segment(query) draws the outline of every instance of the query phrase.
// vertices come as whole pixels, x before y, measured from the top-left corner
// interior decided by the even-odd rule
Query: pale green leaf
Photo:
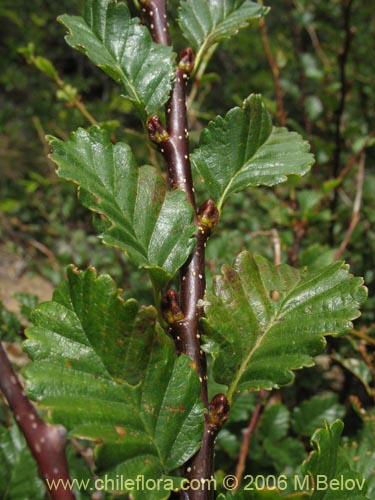
[[[71,267],[68,271],[68,280],[61,285],[55,293],[52,301],[41,305],[33,313],[34,326],[28,329],[25,347],[33,361],[26,370],[28,394],[49,410],[53,422],[64,424],[71,436],[90,439],[101,443],[96,453],[99,469],[112,474],[119,471],[134,480],[140,473],[151,479],[164,477],[185,463],[199,447],[203,423],[203,409],[200,400],[200,384],[196,371],[191,365],[191,360],[183,355],[177,358],[173,342],[156,323],[157,312],[152,308],[139,308],[133,299],[124,303],[109,276],[97,276],[92,267],[82,273]],[[148,491],[148,499],[153,500],[169,497],[168,490],[162,495]],[[145,498],[142,492],[133,492],[135,500]]]
[[[238,30],[247,27],[251,21],[259,18],[266,14],[269,9],[249,0],[186,0],[181,2],[178,20],[185,37],[198,54],[197,60],[214,45],[223,39],[228,38],[236,34]]]
[[[68,29],[69,33],[66,37],[67,44],[83,52],[99,67],[122,86],[126,97],[132,100],[140,111],[145,109],[147,114],[152,114],[167,101],[174,74],[173,54],[170,47],[154,43],[147,28],[139,23],[139,19],[131,17],[128,7],[125,3],[108,0],[91,0],[86,7],[85,17],[64,15],[59,17],[59,21]]]
[[[343,428],[343,423],[339,420],[337,420],[330,425],[325,424],[325,428],[319,429],[315,432],[311,440],[314,449],[302,466],[302,475],[310,478],[309,482],[311,493],[311,500],[367,500],[366,491],[367,488],[365,480],[360,473],[353,471],[347,462],[339,458],[341,435]]]
[[[184,193],[177,190],[167,193],[164,180],[152,166],[144,166],[138,169],[130,147],[123,143],[112,144],[106,131],[93,127],[90,132],[80,128],[66,142],[49,136],[50,144],[54,151],[50,158],[58,165],[57,175],[78,184],[81,201],[87,208],[106,217],[110,224],[102,236],[105,243],[125,250],[134,263],[149,270],[155,281],[162,287],[186,261],[194,244],[193,236],[195,229],[193,222],[193,211]]]
[[[244,101],[242,108],[237,107],[230,110],[224,118],[220,116],[210,123],[207,128],[202,131],[199,147],[192,152],[192,162],[204,182],[209,196],[215,200],[220,209],[230,195],[249,186],[255,186],[262,185],[271,186],[285,181],[289,175],[304,175],[309,169],[313,163],[313,157],[309,151],[309,145],[296,133],[283,128],[272,127],[271,120],[260,95],[252,95]]]
[[[0,431],[0,498],[8,500],[41,500],[45,498],[45,487],[38,475],[36,464],[28,448],[24,438],[15,423],[8,429],[1,426]]]
[[[275,266],[260,256],[253,257],[246,251],[237,257],[234,268],[223,266],[222,275],[215,278],[214,293],[206,294],[206,318],[203,322],[214,361],[213,375],[217,381],[230,386],[229,395],[230,400],[235,391],[269,389],[290,383],[293,379],[293,370],[313,365],[313,356],[322,350],[325,344],[323,335],[344,333],[352,327],[351,321],[359,316],[358,306],[366,299],[366,289],[361,278],[354,278],[349,274],[347,265],[337,262],[317,272],[299,271],[286,265]]]

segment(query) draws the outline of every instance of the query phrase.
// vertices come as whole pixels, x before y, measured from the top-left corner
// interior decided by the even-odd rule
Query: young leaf
[[[271,120],[260,95],[251,95],[244,102],[242,108],[237,107],[230,110],[224,118],[219,116],[202,131],[199,147],[192,152],[192,163],[206,184],[206,188],[210,197],[215,200],[219,210],[231,194],[247,187],[261,185],[272,186],[287,180],[287,176],[292,174],[301,176],[305,174],[313,163],[313,157],[309,152],[309,145],[297,133],[288,131],[284,128],[272,127]]]
[[[106,217],[110,224],[102,236],[105,243],[118,247],[127,252],[134,263],[149,270],[153,278],[161,287],[169,280],[187,259],[194,244],[192,237],[195,231],[193,221],[193,212],[183,192],[179,191],[166,192],[165,182],[153,167],[145,166],[138,168],[130,148],[123,143],[112,144],[107,132],[93,126],[90,132],[80,129],[71,135],[70,140],[65,142],[53,137],[48,138],[54,151],[50,158],[58,165],[57,175],[78,184],[81,201],[87,208]]]
[[[30,499],[41,500],[45,498],[45,488],[43,482],[38,476],[36,464],[27,446],[24,438],[16,424],[13,424],[10,429],[4,427],[0,428],[0,498],[9,500]]]
[[[168,97],[174,75],[173,55],[171,48],[154,43],[147,28],[141,25],[138,18],[132,19],[127,5],[109,0],[90,0],[84,17],[64,15],[59,17],[59,21],[68,29],[69,33],[66,37],[67,43],[74,48],[83,52],[99,67],[117,82],[121,84],[125,92],[125,97],[129,98],[144,115],[144,108],[147,114],[152,114],[165,103]]]
[[[311,439],[314,449],[302,466],[302,473],[305,477],[310,476],[315,481],[310,485],[314,488],[311,496],[311,500],[366,500],[366,484],[360,473],[352,471],[347,462],[338,458],[340,447],[340,440],[343,427],[343,423],[338,419],[330,425],[326,423],[325,428],[319,429],[315,432]]]
[[[236,34],[238,30],[246,27],[253,20],[261,17],[267,13],[269,9],[249,0],[217,0],[213,1],[201,0],[187,0],[181,2],[178,20],[182,30],[183,34],[190,44],[197,52],[197,59],[200,60],[202,54],[206,53],[211,47],[223,39],[228,38]]]
[[[206,317],[203,321],[214,359],[214,377],[220,383],[230,385],[228,399],[232,399],[234,391],[269,389],[291,382],[293,378],[292,371],[313,364],[312,356],[325,346],[323,335],[343,333],[352,327],[351,320],[359,316],[358,306],[366,299],[366,289],[361,278],[354,278],[349,274],[347,265],[337,262],[317,272],[299,271],[286,265],[275,266],[260,256],[253,257],[246,251],[237,257],[234,268],[223,266],[222,275],[215,278],[215,292],[207,294],[205,300],[210,304],[206,308]]]
[[[177,358],[172,340],[163,332],[156,322],[157,312],[152,308],[139,308],[133,299],[124,303],[109,276],[97,276],[92,267],[82,273],[70,266],[67,280],[56,291],[51,302],[40,305],[34,312],[34,326],[28,329],[25,347],[33,361],[26,369],[28,391],[31,397],[50,410],[52,420],[66,426],[71,435],[103,442],[98,452],[100,468],[135,479],[142,472],[147,480],[163,477],[179,467],[195,453],[200,443],[203,420],[203,408],[199,401],[200,385],[196,371],[191,365],[191,360],[183,355]],[[148,492],[150,500],[168,497],[168,491],[162,496]],[[134,498],[144,498],[141,493],[133,492]]]

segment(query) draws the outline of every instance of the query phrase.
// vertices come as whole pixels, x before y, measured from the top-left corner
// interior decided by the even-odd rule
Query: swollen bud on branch
[[[179,299],[178,295],[176,291],[172,289],[168,289],[161,302],[162,315],[166,322],[170,325],[172,325],[178,321],[182,320],[184,317],[179,305]]]
[[[215,430],[219,431],[228,419],[229,418],[230,406],[226,396],[222,392],[213,397],[209,405],[208,418],[209,425],[213,426]]]
[[[149,135],[150,139],[156,144],[160,144],[168,139],[169,135],[166,129],[164,127],[158,115],[153,115],[147,119],[147,128]]]
[[[199,225],[203,230],[211,232],[216,225],[219,219],[219,212],[216,206],[214,201],[211,199],[207,199],[201,206],[198,211],[198,217]]]
[[[179,70],[183,70],[184,73],[188,74],[192,71],[194,67],[195,57],[193,50],[189,47],[182,49],[179,54],[179,58],[178,67]]]

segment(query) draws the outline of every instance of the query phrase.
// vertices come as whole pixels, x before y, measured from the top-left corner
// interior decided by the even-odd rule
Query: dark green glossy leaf
[[[202,55],[221,40],[228,38],[236,34],[238,30],[247,27],[251,21],[259,18],[268,12],[268,8],[262,7],[256,3],[249,0],[186,0],[181,2],[178,21],[185,37],[198,54],[197,59],[200,60]]]
[[[338,458],[341,435],[343,428],[343,423],[339,420],[337,420],[330,425],[326,423],[325,428],[319,429],[315,432],[311,440],[314,449],[302,466],[302,475],[308,476],[314,481],[310,481],[310,487],[312,491],[311,500],[364,500],[368,498],[366,495],[366,485],[365,481],[359,473],[352,470],[347,462]]]
[[[242,108],[237,107],[230,110],[224,118],[219,116],[202,131],[199,147],[193,151],[191,156],[193,164],[205,183],[209,196],[215,200],[220,209],[230,195],[249,186],[263,185],[270,186],[286,181],[289,174],[304,175],[313,163],[313,157],[309,152],[309,145],[297,133],[288,131],[284,128],[272,127],[271,120],[260,95],[252,95],[244,101]]]
[[[62,141],[53,137],[48,137],[54,152],[50,157],[58,166],[57,175],[79,185],[81,202],[92,211],[104,215],[110,223],[103,235],[103,241],[108,244],[126,250],[133,262],[141,267],[147,268],[156,282],[162,286],[171,278],[187,259],[194,244],[192,237],[195,231],[192,208],[187,201],[185,194],[178,190],[167,192],[164,180],[153,167],[145,166],[138,168],[130,148],[124,143],[111,144],[108,133],[94,126],[90,132],[80,129],[71,135],[69,141]]]
[[[0,498],[8,500],[41,500],[45,498],[45,488],[43,482],[38,476],[36,464],[27,446],[23,436],[15,423],[9,429],[2,427],[0,430]]]
[[[29,395],[50,410],[52,421],[63,424],[70,431],[70,435],[102,442],[97,451],[99,469],[112,474],[123,473],[126,477],[135,479],[137,475],[143,473],[145,478],[156,479],[167,475],[188,460],[200,445],[203,420],[203,408],[199,402],[200,384],[190,359],[184,356],[176,357],[173,343],[156,322],[156,311],[152,308],[139,308],[134,300],[123,301],[109,276],[97,276],[92,267],[83,273],[69,267],[67,280],[56,290],[52,301],[39,306],[33,314],[34,326],[27,330],[26,349],[33,361],[26,369],[27,384]],[[169,493],[165,491],[162,496],[148,492],[150,500],[167,498]],[[145,499],[144,493],[133,492],[135,499]]]
[[[206,317],[203,321],[209,345],[208,351],[214,356],[214,377],[220,383],[230,385],[228,397],[232,399],[234,391],[268,389],[289,383],[293,380],[293,370],[313,365],[313,355],[321,351],[325,344],[323,335],[344,333],[352,327],[351,321],[359,316],[358,306],[365,300],[367,294],[361,278],[354,278],[349,274],[347,265],[337,262],[317,272],[299,271],[286,265],[275,266],[260,256],[253,257],[246,251],[237,257],[234,268],[223,266],[222,275],[215,278],[215,292],[206,294]]]
[[[170,48],[153,42],[150,34],[147,28],[139,23],[139,19],[131,18],[129,10],[125,3],[108,0],[91,0],[87,5],[85,17],[63,15],[58,19],[69,31],[66,40],[69,45],[83,52],[98,66],[123,87],[126,97],[132,100],[140,111],[145,109],[147,114],[151,114],[163,105],[167,100],[174,74],[173,54]]]

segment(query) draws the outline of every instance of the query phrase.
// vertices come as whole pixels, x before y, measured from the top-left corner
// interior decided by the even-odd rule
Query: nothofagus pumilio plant
[[[312,439],[313,450],[297,472],[312,480],[299,483],[302,491],[294,491],[286,475],[274,478],[276,483],[253,487],[240,482],[244,469],[220,483],[214,464],[215,441],[240,393],[258,392],[260,397],[253,414],[255,423],[265,392],[293,382],[293,371],[312,365],[325,345],[324,336],[347,333],[367,295],[361,278],[351,276],[345,263],[335,262],[318,270],[298,269],[243,251],[214,278],[212,290],[205,290],[205,251],[233,194],[242,190],[279,184],[294,176],[304,176],[314,162],[307,143],[296,133],[274,125],[260,95],[248,95],[241,105],[214,119],[202,130],[198,146],[190,152],[186,99],[190,88],[190,101],[219,42],[266,15],[269,9],[249,0],[182,0],[176,18],[188,45],[176,55],[171,44],[165,0],[140,0],[130,7],[126,3],[107,0],[86,0],[84,17],[63,15],[59,20],[67,29],[66,43],[80,51],[119,84],[119,92],[132,103],[166,168],[162,172],[150,165],[139,166],[130,146],[123,142],[113,143],[108,132],[97,125],[73,132],[67,141],[48,136],[58,176],[78,185],[80,201],[94,213],[103,243],[125,251],[131,261],[149,275],[154,292],[154,304],[142,307],[133,299],[125,301],[109,275],[98,276],[93,267],[83,271],[69,266],[66,280],[56,289],[52,300],[35,308],[24,346],[31,360],[25,370],[27,396],[35,402],[41,418],[27,398],[2,348],[0,371],[1,386],[52,499],[86,498],[83,492],[66,486],[70,470],[65,455],[66,437],[93,442],[95,466],[91,485],[107,499],[114,493],[137,500],[190,499],[280,499],[292,494],[294,499],[327,499],[326,492],[315,489],[317,476],[325,476],[329,482],[348,478],[355,485],[349,492],[341,488],[330,499],[367,499],[361,474],[350,469],[348,462],[338,457],[342,422],[338,420],[316,431]],[[199,197],[193,188],[199,180]]]

